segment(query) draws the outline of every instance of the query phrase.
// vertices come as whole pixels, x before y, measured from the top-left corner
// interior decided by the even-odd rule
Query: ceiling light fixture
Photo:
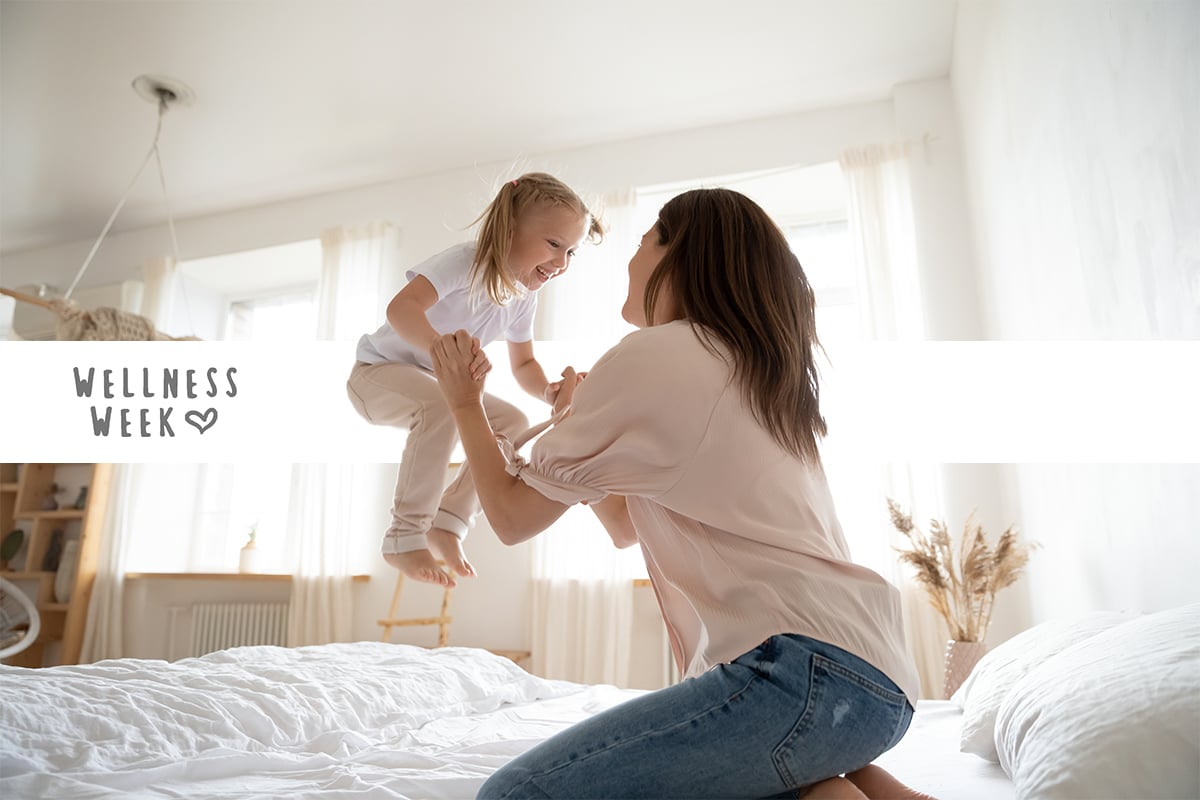
[[[64,295],[64,299],[69,299],[91,262],[101,243],[109,231],[152,156],[157,164],[175,259],[179,262],[179,251],[167,193],[165,178],[158,146],[162,127],[162,120],[167,110],[176,105],[191,106],[195,100],[195,95],[191,88],[181,81],[163,76],[143,74],[132,80],[132,86],[137,94],[158,107],[157,124],[151,146],[129,185],[117,204],[74,279]]]

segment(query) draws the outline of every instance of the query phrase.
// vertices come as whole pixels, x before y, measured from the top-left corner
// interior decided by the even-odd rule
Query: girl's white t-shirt
[[[475,252],[475,243],[469,242],[455,245],[408,270],[406,276],[410,281],[419,275],[428,279],[438,293],[438,300],[425,314],[434,330],[444,334],[463,329],[480,340],[481,347],[502,338],[511,342],[526,342],[532,340],[534,316],[537,304],[536,292],[529,292],[513,299],[505,306],[496,305],[484,292],[473,297],[470,285],[470,272]],[[414,346],[399,335],[386,321],[375,333],[363,334],[358,343],[356,356],[359,361],[372,364],[390,362],[413,364],[432,371],[432,363],[427,350]]]

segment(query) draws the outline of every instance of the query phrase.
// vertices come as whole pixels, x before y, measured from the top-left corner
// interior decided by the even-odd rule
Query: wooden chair
[[[390,606],[386,618],[376,621],[383,629],[381,641],[389,643],[393,627],[424,626],[438,625],[437,648],[448,645],[449,629],[453,618],[449,614],[449,605],[453,588],[449,586],[444,587],[440,615],[433,617],[415,617],[405,618],[397,617],[398,608],[405,579],[403,572],[397,571],[397,579]]]
[[[404,574],[398,571],[396,583],[387,617],[376,621],[383,629],[381,640],[386,643],[390,641],[392,629],[397,627],[438,625],[438,638],[436,647],[448,646],[449,628],[453,619],[449,613],[450,600],[453,589],[447,585],[444,589],[439,617],[397,617],[401,594],[405,579]],[[530,652],[521,650],[498,650],[494,649],[489,652],[508,658],[523,668],[529,669]],[[439,566],[445,566],[439,560]]]

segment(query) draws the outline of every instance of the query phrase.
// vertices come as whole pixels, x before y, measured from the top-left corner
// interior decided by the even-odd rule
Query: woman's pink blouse
[[[542,436],[533,446],[528,462],[515,457],[507,469],[542,494],[561,503],[595,502],[612,493],[624,494],[681,671],[690,676],[735,659],[774,634],[795,632],[856,653],[893,679],[915,707],[919,689],[917,674],[905,647],[898,591],[877,574],[851,562],[822,469],[785,452],[753,418],[724,358],[705,347],[687,322],[676,322],[631,333],[597,363],[577,391],[572,415]]]

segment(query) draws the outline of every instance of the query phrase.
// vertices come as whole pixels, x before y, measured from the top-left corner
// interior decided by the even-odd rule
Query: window
[[[791,167],[646,188],[638,192],[635,230],[638,237],[653,223],[660,207],[673,196],[693,188],[720,187],[735,190],[753,199],[780,227],[816,293],[818,334],[824,344],[862,339],[858,294],[849,229],[845,181],[838,165],[833,162],[805,167]]]
[[[291,341],[314,338],[317,321],[317,312],[315,296],[315,285],[308,287],[273,293],[261,297],[238,300],[230,303],[225,325],[225,339],[244,341]]]
[[[855,341],[862,339],[858,302],[858,296],[848,222],[843,218],[823,222],[794,224],[783,226],[783,231],[793,252],[797,257],[815,293],[818,334],[823,343]]]
[[[132,571],[175,572],[236,571],[240,551],[253,528],[262,571],[282,570],[289,508],[292,464],[161,464],[146,473],[144,490],[140,494],[128,568]],[[179,265],[184,281],[184,307],[196,330],[210,332],[208,338],[244,341],[300,341],[316,339],[317,311],[316,291],[322,256],[320,240],[314,240],[196,260]]]
[[[180,300],[190,328],[201,338],[270,341],[289,339],[313,340],[316,334],[316,287],[321,273],[322,251],[320,239],[313,239],[288,244],[197,259],[179,264],[183,285]]]

